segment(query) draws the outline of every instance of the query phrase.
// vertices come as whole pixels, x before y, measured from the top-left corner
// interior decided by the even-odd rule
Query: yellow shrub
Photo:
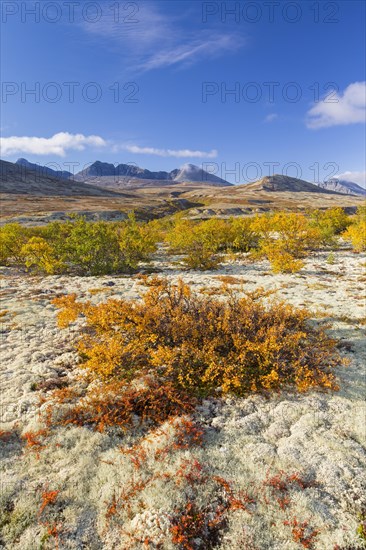
[[[0,228],[0,265],[8,265],[12,262],[22,262],[23,258],[21,252],[22,246],[28,241],[30,230],[17,223],[9,223]]]
[[[253,220],[252,227],[260,235],[259,250],[253,254],[254,258],[262,256],[267,257],[270,262],[274,272],[284,272],[293,273],[299,271],[304,265],[300,258],[305,257],[309,251],[317,248],[322,240],[320,229],[311,226],[308,219],[302,214],[295,213],[277,212],[278,213],[258,216]]]
[[[112,299],[99,305],[93,305],[89,302],[77,303],[74,298],[61,298],[54,301],[57,306],[62,308],[60,321],[63,327],[81,314],[85,316],[86,324],[80,339],[79,350],[85,367],[101,378],[114,378],[127,381],[152,371],[172,383],[175,387],[203,395],[209,395],[219,387],[222,391],[242,395],[252,391],[270,390],[295,385],[300,392],[315,387],[338,389],[331,369],[342,361],[335,347],[335,341],[329,338],[323,330],[309,326],[309,311],[295,308],[283,302],[265,302],[263,293],[257,291],[239,299],[229,292],[226,301],[209,297],[193,295],[189,287],[182,282],[175,286],[165,280],[155,279],[155,284],[151,286],[145,295],[142,302]]]
[[[252,218],[241,217],[237,218],[233,218],[229,220],[229,226],[228,230],[229,234],[229,248],[233,250],[233,251],[248,252],[257,247],[259,242],[259,235],[253,226],[253,222]]]
[[[276,244],[270,245],[266,245],[262,247],[262,250],[266,255],[271,264],[272,271],[275,273],[294,273],[300,271],[304,265],[304,262],[300,259],[298,259],[282,248]]]
[[[23,245],[21,249],[21,255],[24,259],[25,266],[29,268],[33,267],[40,271],[48,274],[52,274],[58,271],[62,267],[62,263],[56,259],[54,249],[46,240],[41,237],[31,237],[26,244]]]
[[[361,252],[366,250],[366,220],[360,220],[349,227],[342,235],[344,239],[351,242],[353,247],[356,252]]]
[[[199,222],[195,222],[185,219],[179,218],[167,234],[166,238],[170,246],[171,251],[185,254],[184,262],[191,268],[198,269],[214,269],[219,263],[221,258],[219,254],[236,251],[247,252],[258,245],[259,236],[252,228],[252,220],[248,218],[233,218],[226,220],[215,218]]]
[[[271,243],[275,243],[285,251],[296,257],[301,257],[305,255],[305,251],[314,247],[319,241],[319,233],[315,228],[311,227],[308,220],[304,215],[296,213],[276,212],[278,213],[258,216],[253,220],[253,229],[259,233],[261,237],[261,244],[265,246]]]
[[[251,224],[252,228],[260,237],[262,241],[266,241],[273,237],[274,228],[273,225],[273,214],[264,214],[260,215],[256,215],[253,219]]]
[[[312,249],[317,243],[319,239],[319,232],[314,228],[310,227],[308,219],[302,214],[278,212],[273,217],[273,228],[277,235],[276,243],[278,242],[283,251],[297,258],[304,257],[306,249]]]
[[[358,207],[357,210],[356,214],[356,218],[358,222],[362,221],[366,221],[366,203],[362,204],[364,205]]]

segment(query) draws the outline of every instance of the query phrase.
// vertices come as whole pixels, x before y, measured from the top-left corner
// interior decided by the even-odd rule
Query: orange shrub
[[[342,363],[335,341],[329,338],[324,331],[309,324],[310,312],[279,301],[265,301],[263,292],[258,291],[239,298],[228,292],[226,300],[192,294],[190,288],[181,281],[176,285],[157,278],[141,301],[133,301],[112,299],[98,305],[76,302],[75,297],[56,299],[53,303],[62,308],[60,321],[64,325],[75,320],[78,314],[84,315],[86,321],[79,344],[79,349],[84,366],[101,379],[115,378],[124,381],[131,380],[142,374],[153,371],[177,388],[201,395],[209,395],[220,387],[222,391],[242,395],[252,391],[275,390],[293,385],[301,392],[314,387],[337,389],[333,368]]]
[[[117,381],[110,382],[91,390],[84,396],[78,398],[61,416],[58,420],[52,420],[53,425],[59,423],[63,425],[73,424],[79,426],[88,425],[93,427],[98,431],[103,431],[110,426],[118,426],[123,429],[130,428],[133,424],[134,418],[138,417],[141,422],[148,420],[152,424],[161,424],[170,417],[188,412],[193,409],[194,400],[182,391],[178,391],[171,383],[146,377],[137,387],[132,384],[127,385],[123,382]]]

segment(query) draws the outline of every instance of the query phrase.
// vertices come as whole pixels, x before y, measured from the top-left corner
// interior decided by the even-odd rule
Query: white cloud
[[[82,134],[71,134],[67,132],[60,132],[49,138],[38,137],[18,136],[4,137],[0,138],[0,152],[1,156],[6,157],[18,154],[51,155],[64,157],[69,150],[82,151],[87,147],[104,147],[108,144],[113,152],[124,150],[136,154],[142,154],[153,155],[163,157],[190,158],[216,158],[218,153],[217,150],[206,151],[187,149],[164,149],[152,147],[141,147],[136,145],[119,143],[108,141],[99,136],[95,135],[86,136]]]
[[[272,122],[277,119],[278,119],[278,114],[274,113],[270,113],[272,114],[269,114],[265,117],[264,122],[268,123]]]
[[[235,39],[229,35],[223,35],[219,36],[210,36],[203,40],[191,40],[184,44],[176,45],[169,48],[157,51],[152,55],[146,58],[140,65],[141,70],[150,70],[174,65],[182,63],[188,64],[192,64],[203,58],[212,57],[216,56],[222,53],[226,50],[231,50],[235,48]]]
[[[119,148],[121,148],[135,154],[145,154],[158,156],[165,157],[188,158],[216,158],[218,153],[215,149],[207,152],[198,150],[184,149],[177,150],[169,149],[162,149],[151,147],[140,147],[136,145],[124,145]]]
[[[82,22],[82,29],[91,35],[97,36],[104,41],[117,45],[119,53],[123,57],[129,68],[136,72],[143,72],[171,66],[188,66],[201,60],[213,58],[228,52],[233,52],[241,48],[245,42],[242,34],[230,32],[219,32],[215,29],[205,28],[192,28],[191,22],[187,21],[192,30],[187,30],[187,25],[182,25],[182,21],[190,16],[188,12],[177,17],[161,12],[153,3],[139,2],[137,13],[122,24],[106,13],[98,22]]]
[[[36,137],[18,136],[4,137],[0,138],[0,154],[5,157],[21,153],[27,153],[37,155],[54,155],[64,157],[68,150],[82,151],[87,147],[104,147],[108,143],[102,138],[95,135],[86,136],[82,134],[71,134],[67,132],[60,132],[49,138]]]
[[[333,177],[346,180],[354,182],[363,187],[366,188],[366,172],[360,171],[346,171]]]
[[[332,92],[319,102],[314,104],[308,112],[306,124],[308,128],[315,129],[339,125],[345,125],[357,123],[364,123],[366,120],[366,82],[356,82],[351,84],[344,90],[343,94],[339,94]]]

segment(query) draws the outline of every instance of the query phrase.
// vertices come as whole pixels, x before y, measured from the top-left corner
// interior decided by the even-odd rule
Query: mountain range
[[[96,161],[88,167],[74,175],[70,171],[55,170],[50,167],[32,163],[21,157],[15,164],[43,176],[48,176],[58,178],[62,180],[70,180],[90,184],[108,189],[118,189],[137,186],[146,187],[159,185],[163,186],[181,183],[197,183],[220,187],[233,186],[229,182],[204,170],[193,164],[185,164],[181,168],[170,171],[151,171],[132,164],[122,164],[115,165],[111,163]],[[357,184],[343,179],[333,178],[321,183],[315,184],[296,178],[277,174],[273,176],[267,176],[253,183],[245,184],[249,186],[248,189],[256,188],[268,191],[284,190],[295,192],[301,191],[306,192],[332,192],[350,195],[366,196],[366,190]]]
[[[266,176],[255,182],[238,185],[234,185],[219,177],[212,174],[193,164],[185,164],[181,168],[170,171],[152,171],[129,164],[120,164],[116,166],[110,163],[97,161],[75,175],[67,171],[57,170],[30,162],[26,159],[20,158],[14,163],[1,161],[1,180],[3,192],[18,193],[38,193],[68,195],[92,195],[118,193],[129,188],[154,188],[181,185],[190,185],[235,188],[251,191],[280,192],[285,191],[293,193],[303,192],[310,193],[328,193],[358,196],[366,196],[366,191],[356,183],[341,179],[333,178],[325,182],[316,184],[300,179],[278,174],[271,176]]]
[[[216,186],[230,186],[232,184],[192,164],[185,164],[181,168],[173,170],[169,172],[163,171],[152,171],[129,164],[120,164],[116,166],[114,164],[98,161],[95,162],[85,169],[79,172],[74,176],[70,172],[53,170],[52,168],[31,163],[22,157],[16,161],[16,164],[43,174],[65,179],[72,179],[76,181],[91,183],[99,178],[103,178],[101,183],[110,184],[122,177],[122,183],[132,182],[130,180],[148,180],[152,182],[156,181],[169,183],[196,182],[204,183]],[[113,178],[106,181],[104,178]]]
[[[357,184],[357,183],[342,179],[337,178],[333,178],[321,183],[319,183],[318,186],[329,191],[333,191],[344,194],[355,195],[366,196],[366,190]]]
[[[200,169],[193,165],[187,165],[176,171],[159,173],[173,179],[146,179],[153,177],[157,173],[141,170],[145,178],[133,178],[129,176],[92,176],[84,173],[79,182],[74,176],[68,178],[51,175],[48,171],[42,171],[42,167],[27,162],[13,163],[0,160],[1,218],[20,220],[26,223],[45,223],[52,219],[66,219],[69,212],[87,215],[92,219],[101,219],[112,220],[120,219],[133,209],[141,219],[149,219],[175,213],[177,211],[189,209],[191,216],[204,219],[214,216],[240,216],[283,209],[296,211],[308,208],[329,208],[333,206],[343,207],[348,213],[353,213],[366,197],[349,194],[343,194],[330,189],[324,189],[307,181],[282,175],[267,176],[249,184],[233,185],[200,181],[204,175]],[[103,174],[114,169],[102,162]],[[197,183],[191,180],[198,178]]]

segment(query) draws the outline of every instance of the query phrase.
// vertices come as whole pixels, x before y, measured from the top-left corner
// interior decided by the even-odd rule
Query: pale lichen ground
[[[219,277],[229,275],[240,280],[245,291],[260,287],[279,290],[277,295],[298,306],[305,306],[318,314],[322,312],[332,323],[330,334],[347,342],[343,352],[351,361],[350,366],[339,368],[340,391],[332,394],[313,392],[302,394],[289,393],[267,399],[254,395],[244,399],[207,400],[196,410],[196,417],[206,428],[203,447],[173,452],[157,463],[148,457],[153,447],[166,445],[171,435],[171,426],[163,426],[165,432],[146,442],[148,458],[142,469],[137,471],[128,456],[120,452],[121,446],[128,446],[138,439],[139,427],[134,434],[98,433],[88,428],[68,427],[58,428],[39,454],[25,449],[21,437],[0,440],[1,458],[1,499],[3,526],[0,546],[9,549],[55,548],[56,541],[47,531],[39,516],[42,490],[59,490],[57,505],[50,507],[49,517],[63,523],[58,547],[74,549],[107,549],[144,548],[144,539],[149,538],[152,548],[178,548],[171,543],[169,518],[183,498],[181,487],[158,478],[141,490],[128,514],[121,511],[109,526],[104,516],[113,495],[128,488],[130,484],[163,471],[174,473],[185,459],[196,458],[213,474],[233,481],[234,486],[255,493],[269,470],[303,471],[316,482],[315,486],[293,493],[291,506],[283,511],[274,503],[256,505],[255,514],[240,509],[232,512],[220,547],[224,549],[295,549],[304,547],[293,539],[290,527],[283,522],[295,517],[320,531],[313,543],[314,549],[331,550],[336,546],[363,548],[362,543],[356,532],[359,522],[358,513],[365,508],[366,495],[365,390],[365,255],[356,255],[348,250],[335,251],[335,264],[326,263],[327,253],[318,253],[307,260],[305,268],[297,275],[272,275],[266,262],[252,264],[245,261],[230,261],[217,271],[208,273],[185,271],[158,258],[155,263],[160,275],[175,279],[181,277],[197,291],[212,292],[222,284]],[[2,317],[1,368],[1,430],[23,432],[40,429],[37,383],[66,376],[71,380],[77,373],[77,356],[72,345],[78,327],[60,331],[56,325],[56,311],[50,300],[57,294],[76,292],[80,298],[91,298],[95,303],[108,297],[137,298],[144,289],[138,277],[71,277],[67,276],[31,277],[9,268],[2,268],[2,309],[8,312]],[[213,485],[206,483],[195,497],[207,504],[215,498]],[[194,543],[198,549],[204,547],[198,538]],[[240,290],[240,285],[231,285],[232,289]]]

